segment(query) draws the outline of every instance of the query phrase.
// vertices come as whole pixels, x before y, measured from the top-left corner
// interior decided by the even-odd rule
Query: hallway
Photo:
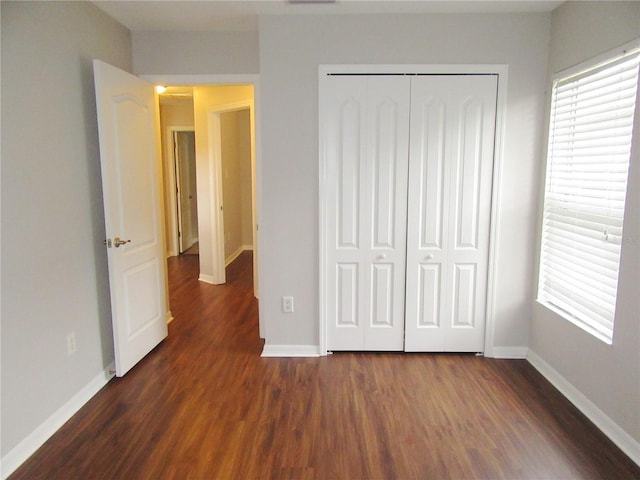
[[[112,380],[19,469],[9,478],[34,480],[247,479],[447,479],[639,479],[639,469],[525,361],[495,360],[466,355],[344,353],[322,358],[281,359],[260,357],[262,342],[258,337],[257,302],[252,294],[251,253],[245,252],[227,268],[227,285],[213,286],[197,281],[198,257],[190,254],[170,259],[171,306],[175,320],[169,325],[169,337],[123,378]]]

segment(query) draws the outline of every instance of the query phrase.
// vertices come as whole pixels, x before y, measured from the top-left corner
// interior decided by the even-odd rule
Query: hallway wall
[[[251,202],[251,157],[249,109],[222,113],[221,118],[222,158],[224,219],[225,231],[225,260],[228,264],[239,252],[246,248],[252,248],[253,240],[251,236],[252,229]]]

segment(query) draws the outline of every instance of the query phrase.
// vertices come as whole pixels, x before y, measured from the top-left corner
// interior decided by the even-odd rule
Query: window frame
[[[633,41],[552,75],[550,80],[549,99],[547,115],[546,146],[544,153],[544,174],[541,189],[542,194],[539,221],[537,280],[536,284],[535,299],[536,303],[555,313],[564,319],[608,345],[612,345],[615,332],[615,311],[617,307],[620,277],[619,277],[622,248],[621,244],[618,254],[618,275],[614,305],[614,311],[610,336],[602,332],[594,326],[595,321],[585,321],[566,310],[543,298],[543,284],[545,280],[543,276],[543,263],[545,247],[545,218],[547,214],[547,199],[550,177],[549,170],[553,164],[551,152],[554,141],[553,133],[554,121],[554,108],[556,104],[556,89],[558,85],[566,85],[567,80],[572,80],[589,76],[604,68],[609,64],[618,63],[622,58],[640,54],[640,38]],[[625,193],[629,187],[629,169],[631,162],[631,149],[633,142],[633,129],[636,116],[632,114],[631,120],[632,124],[629,148],[630,152],[627,162],[627,177],[625,187]],[[636,100],[640,88],[640,71],[637,75]],[[636,101],[634,112],[640,108],[640,102]],[[622,219],[624,232],[624,213]],[[625,196],[624,209],[627,207]]]

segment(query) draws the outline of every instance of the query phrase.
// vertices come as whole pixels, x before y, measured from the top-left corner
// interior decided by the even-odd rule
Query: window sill
[[[561,309],[548,302],[536,298],[536,302],[540,305],[549,310],[580,329],[606,344],[611,346],[613,342],[611,338],[588,325]]]

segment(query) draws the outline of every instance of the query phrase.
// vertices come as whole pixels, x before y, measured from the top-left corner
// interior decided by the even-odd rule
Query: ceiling
[[[147,0],[138,1],[95,0],[94,4],[132,31],[256,31],[258,27],[258,16],[263,15],[313,14],[378,14],[461,13],[550,12],[564,2],[548,0],[400,0],[335,0],[335,3],[321,3],[305,0],[290,1],[284,0]]]
[[[181,105],[185,103],[189,103],[193,101],[193,86],[166,86],[164,91],[161,93],[159,93],[160,105]]]

